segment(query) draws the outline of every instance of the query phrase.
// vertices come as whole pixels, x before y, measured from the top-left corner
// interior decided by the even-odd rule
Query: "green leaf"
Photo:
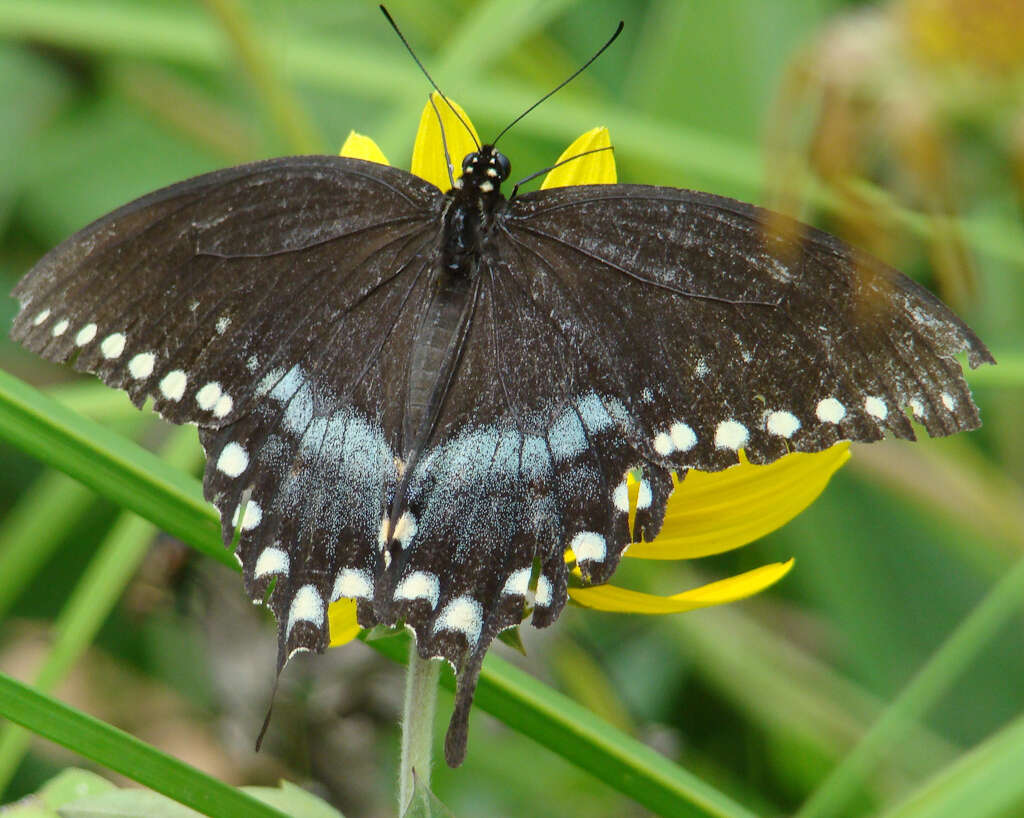
[[[72,768],[63,771],[45,784],[40,790],[38,794],[43,802],[49,807],[56,808],[81,798],[115,790],[116,785],[95,773],[82,769]]]
[[[241,815],[251,818],[287,818],[286,814],[150,746],[126,733],[39,693],[5,674],[0,673],[0,712],[1,716],[104,766],[168,796],[212,818],[234,818]]]
[[[252,795],[265,803],[272,805],[294,818],[345,818],[342,814],[324,801],[299,787],[287,781],[282,781],[279,788],[263,787],[242,787],[243,791]]]
[[[124,789],[79,799],[60,808],[58,812],[60,818],[201,818],[201,814],[160,794],[148,790]]]
[[[525,647],[522,641],[519,625],[515,627],[507,629],[498,634],[498,639],[505,644],[525,657],[527,655]]]
[[[81,798],[62,807],[59,811],[60,818],[196,818],[201,814],[161,794],[148,790],[122,789]],[[262,787],[245,787],[240,790],[263,802],[278,809],[292,818],[345,818],[342,814],[315,796],[284,780],[280,788]]]
[[[417,778],[411,800],[401,818],[454,818],[453,814],[447,808],[421,780]]]
[[[16,803],[5,808],[0,807],[0,813],[6,818],[60,818],[59,807],[81,798],[115,790],[115,785],[94,773],[79,769],[69,769],[62,772],[43,785],[37,793],[20,800]]]

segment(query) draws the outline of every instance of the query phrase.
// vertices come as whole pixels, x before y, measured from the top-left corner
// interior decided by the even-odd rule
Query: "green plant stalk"
[[[148,745],[129,734],[48,697],[0,672],[0,715],[39,735],[167,796],[212,818],[289,818],[284,813]]]
[[[1024,801],[1024,777],[1019,773],[1024,767],[1024,717],[1020,717],[937,773],[893,808],[883,813],[883,818],[945,818],[949,816],[968,816],[982,818],[1019,814],[1021,805]]]
[[[844,808],[870,772],[919,719],[947,692],[952,684],[1003,625],[1020,609],[1024,591],[1024,558],[1023,556],[958,626],[868,731],[856,746],[831,772],[798,812],[796,818],[814,818],[844,814]]]
[[[50,692],[63,680],[91,643],[131,579],[158,531],[152,524],[129,512],[121,514],[80,579],[54,624],[52,644],[36,676],[34,686],[39,692]],[[4,791],[22,761],[31,737],[28,732],[13,725],[5,725],[0,731],[0,792]],[[163,454],[171,465],[189,471],[199,465],[201,453],[191,429],[179,429],[164,448]]]
[[[610,787],[632,798],[655,814],[681,817],[712,816],[718,818],[755,818],[754,814],[724,794],[654,750],[608,724],[575,701],[545,685],[492,652],[486,656],[474,700],[474,711],[483,710],[519,732],[590,773]],[[408,659],[410,636],[402,632],[391,636],[363,640],[372,648],[396,662],[405,663]],[[455,691],[456,679],[446,663],[441,663],[440,684],[450,691]]]
[[[174,61],[200,68],[222,70],[231,63],[220,32],[199,15],[178,9],[163,11],[120,4],[68,2],[64,0],[5,0],[0,6],[0,36],[20,38],[86,51]],[[598,121],[608,126],[615,138],[618,155],[656,162],[692,177],[696,183],[726,187],[729,194],[754,198],[761,194],[764,182],[759,148],[645,115],[625,106],[592,100],[582,104],[564,96],[552,99],[516,127],[535,136],[567,142]],[[274,38],[289,55],[286,79],[336,91],[342,88],[370,98],[409,102],[422,86],[422,76],[398,48],[390,55],[353,37],[340,44],[306,35],[299,38],[281,31]],[[510,111],[522,111],[539,97],[535,86],[484,73],[459,77],[458,101],[476,117],[506,123]],[[961,219],[966,241],[989,257],[1017,264],[1024,263],[1024,236],[1019,225],[1004,219]],[[887,193],[865,182],[856,183],[857,191],[888,211],[902,228],[918,236],[932,236],[934,226],[926,215],[897,206]],[[842,207],[842,203],[820,183],[808,185],[809,201],[829,207]],[[399,146],[390,143],[383,146],[388,154]]]
[[[96,423],[76,415],[9,374],[0,372],[0,438],[76,477],[106,497],[132,509],[180,539],[217,558],[224,556],[215,509],[202,502],[198,481],[173,469],[134,443],[120,439]],[[492,654],[484,662],[476,697],[477,706],[654,811],[678,816],[717,816],[721,818],[751,818],[753,814],[722,793],[633,738],[609,726],[582,707]],[[407,643],[398,644],[397,653],[384,647],[396,640],[374,640],[371,645],[402,664],[407,660]],[[454,689],[454,679],[447,668],[442,668],[442,682]],[[225,562],[238,570],[237,562],[229,557]]]
[[[419,658],[415,641],[411,639],[406,671],[406,685],[401,726],[402,737],[399,770],[399,815],[404,815],[411,802],[417,781],[429,788],[431,773],[433,729],[441,660]]]
[[[49,472],[44,474],[30,486],[0,524],[0,597],[0,620],[4,617],[10,606],[47,561],[64,539],[68,531],[95,500],[95,495],[75,481],[58,472]]]

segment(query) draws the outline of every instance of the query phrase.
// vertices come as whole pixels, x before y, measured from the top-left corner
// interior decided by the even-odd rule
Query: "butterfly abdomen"
[[[402,446],[404,458],[408,458],[414,451],[422,450],[422,436],[429,432],[422,427],[429,417],[435,395],[437,400],[444,398],[442,382],[447,383],[452,373],[446,371],[446,363],[456,351],[452,345],[459,342],[459,328],[469,317],[465,315],[474,285],[467,276],[454,273],[442,266],[412,343],[409,366],[408,387],[404,412]]]

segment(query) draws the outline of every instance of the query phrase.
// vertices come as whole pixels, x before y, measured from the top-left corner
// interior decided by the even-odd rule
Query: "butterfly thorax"
[[[452,274],[472,277],[476,272],[476,263],[492,229],[496,207],[505,199],[500,190],[501,184],[510,174],[510,164],[507,158],[492,146],[486,145],[465,157],[462,164],[462,175],[456,180],[449,194],[451,200],[445,210],[442,234],[442,269]]]

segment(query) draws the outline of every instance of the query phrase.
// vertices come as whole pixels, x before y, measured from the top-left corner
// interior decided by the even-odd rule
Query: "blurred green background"
[[[465,107],[485,139],[581,64],[624,18],[626,32],[591,69],[502,138],[516,179],[550,164],[573,137],[597,124],[610,127],[621,181],[694,187],[786,209],[872,250],[941,294],[989,344],[1002,366],[970,375],[986,426],[960,438],[860,447],[820,500],[786,528],[741,551],[686,566],[629,563],[616,580],[663,593],[793,555],[798,564],[782,584],[748,603],[652,620],[569,609],[547,633],[523,629],[528,656],[515,661],[762,814],[790,814],[809,798],[908,682],[1018,558],[1024,544],[1024,319],[1024,5],[1009,0],[858,3],[823,0],[686,2],[479,2],[394,0],[388,6],[442,88]],[[336,152],[351,128],[374,137],[394,164],[406,167],[427,85],[372,2],[251,0],[0,0],[0,288],[5,294],[42,253],[82,225],[140,194],[200,172],[283,153]],[[284,676],[265,751],[250,750],[270,693],[276,640],[269,618],[246,601],[237,575],[157,536],[94,641],[57,689],[57,695],[232,783],[299,782],[354,817],[392,814],[402,672],[360,644],[293,661]],[[0,443],[0,670],[31,680],[49,643],[51,625],[118,511]],[[1017,610],[986,637],[967,640],[967,670],[941,681],[926,715],[890,744],[842,809],[844,815],[874,814],[894,805],[972,747],[1019,718],[1024,706],[1024,642]],[[476,713],[464,768],[437,767],[434,789],[456,815],[643,816],[644,810],[481,713]],[[0,368],[66,396],[73,406],[150,445],[159,446],[169,430],[104,388],[16,349],[3,332]],[[75,759],[38,741],[19,762],[0,802],[22,796]],[[978,802],[978,814],[1024,815],[1020,793]],[[9,326],[17,305],[2,295],[0,326]],[[439,733],[450,711],[450,697],[441,693]],[[0,747],[0,761],[22,758]]]

